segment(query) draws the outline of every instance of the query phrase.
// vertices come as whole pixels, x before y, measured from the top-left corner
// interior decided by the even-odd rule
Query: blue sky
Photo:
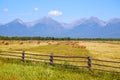
[[[60,22],[70,22],[77,19],[84,18],[88,18],[92,16],[94,16],[99,18],[105,21],[106,21],[112,18],[120,18],[120,0],[0,0],[0,23],[5,23],[13,20],[17,18],[19,18],[26,22],[33,21],[42,18],[46,16],[51,17],[56,20]]]

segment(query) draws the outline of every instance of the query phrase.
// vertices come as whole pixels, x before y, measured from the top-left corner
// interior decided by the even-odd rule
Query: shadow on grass
[[[70,65],[68,64],[70,63],[66,63],[66,62],[62,64],[58,64],[50,65],[49,63],[45,62],[37,62],[27,61],[27,60],[23,62],[21,61],[23,60],[18,59],[4,58],[0,58],[0,61],[4,63],[13,64],[21,65],[26,66],[43,66],[45,68],[49,68],[53,70],[67,71],[78,73],[79,73],[83,72],[81,73],[86,72],[84,73],[88,72],[88,69],[80,68],[76,66]]]
[[[90,71],[86,68],[81,68],[76,66],[68,65],[70,64],[65,62],[64,64],[58,64],[50,65],[49,63],[37,62],[28,61],[22,62],[19,58],[18,60],[16,59],[4,58],[0,58],[0,61],[7,64],[8,63],[9,64],[13,64],[27,66],[35,66],[33,67],[37,66],[41,66],[47,69],[48,68],[50,68],[52,70],[64,71],[73,73],[88,74],[94,77],[96,77],[100,78],[104,76],[104,77],[108,76],[107,77],[109,76],[110,80],[115,78],[115,80],[119,80],[120,78],[120,73],[111,73],[107,72],[95,71]]]

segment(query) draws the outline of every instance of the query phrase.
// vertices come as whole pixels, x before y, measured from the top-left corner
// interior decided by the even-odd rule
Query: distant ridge
[[[101,20],[96,17],[91,17],[87,19],[85,18],[74,21],[70,23],[61,23],[49,17],[44,17],[44,18],[31,22],[24,22],[20,19],[16,19],[8,23],[4,24],[1,24],[0,22],[0,35],[3,36],[44,36],[42,37],[46,36],[61,37],[65,37],[82,38],[120,38],[120,18],[114,18],[107,21],[105,21]]]

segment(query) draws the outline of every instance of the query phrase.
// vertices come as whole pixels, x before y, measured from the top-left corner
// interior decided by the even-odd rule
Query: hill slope
[[[5,36],[46,36],[63,37],[76,37],[74,38],[78,37],[81,38],[79,37],[86,38],[120,38],[120,19],[116,18],[110,20],[106,22],[103,21],[95,17],[92,17],[87,19],[83,19],[77,20],[73,22],[68,24],[64,23],[61,23],[56,21],[51,18],[47,17],[44,17],[44,18],[31,22],[23,22],[22,20],[18,19],[14,20],[11,22],[3,25],[2,23],[0,26],[0,35]]]

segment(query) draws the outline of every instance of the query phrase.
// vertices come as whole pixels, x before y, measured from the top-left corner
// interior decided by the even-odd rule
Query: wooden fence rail
[[[46,54],[39,54],[25,53],[23,50],[20,54],[20,52],[12,52],[8,51],[10,52],[5,51],[5,52],[0,51],[0,57],[16,58],[22,59],[20,60],[23,62],[25,62],[27,60],[33,61],[36,61],[41,62],[39,61],[43,60],[42,62],[46,61],[51,65],[60,64],[62,63],[55,63],[55,61],[64,62],[71,62],[73,63],[76,62],[80,64],[82,63],[86,63],[87,64],[86,66],[82,65],[83,66],[78,65],[74,65],[72,64],[72,66],[82,67],[84,68],[88,68],[90,71],[95,70],[110,72],[115,72],[120,73],[120,62],[116,61],[112,61],[97,59],[93,59],[95,58],[91,59],[93,58],[89,56],[61,56],[53,55],[53,53],[50,53],[50,55]],[[97,66],[110,68],[119,69],[119,71],[115,71],[100,69],[94,68],[94,66]],[[105,64],[101,64],[101,62],[103,62],[115,64],[115,63],[119,65],[117,66],[116,66]],[[94,61],[99,61],[99,63],[95,63]],[[85,59],[83,60],[78,60],[79,59]],[[75,60],[76,58],[77,60]]]
[[[92,60],[104,62],[116,63],[120,63],[120,62],[114,61],[103,60],[97,59],[92,59]]]

